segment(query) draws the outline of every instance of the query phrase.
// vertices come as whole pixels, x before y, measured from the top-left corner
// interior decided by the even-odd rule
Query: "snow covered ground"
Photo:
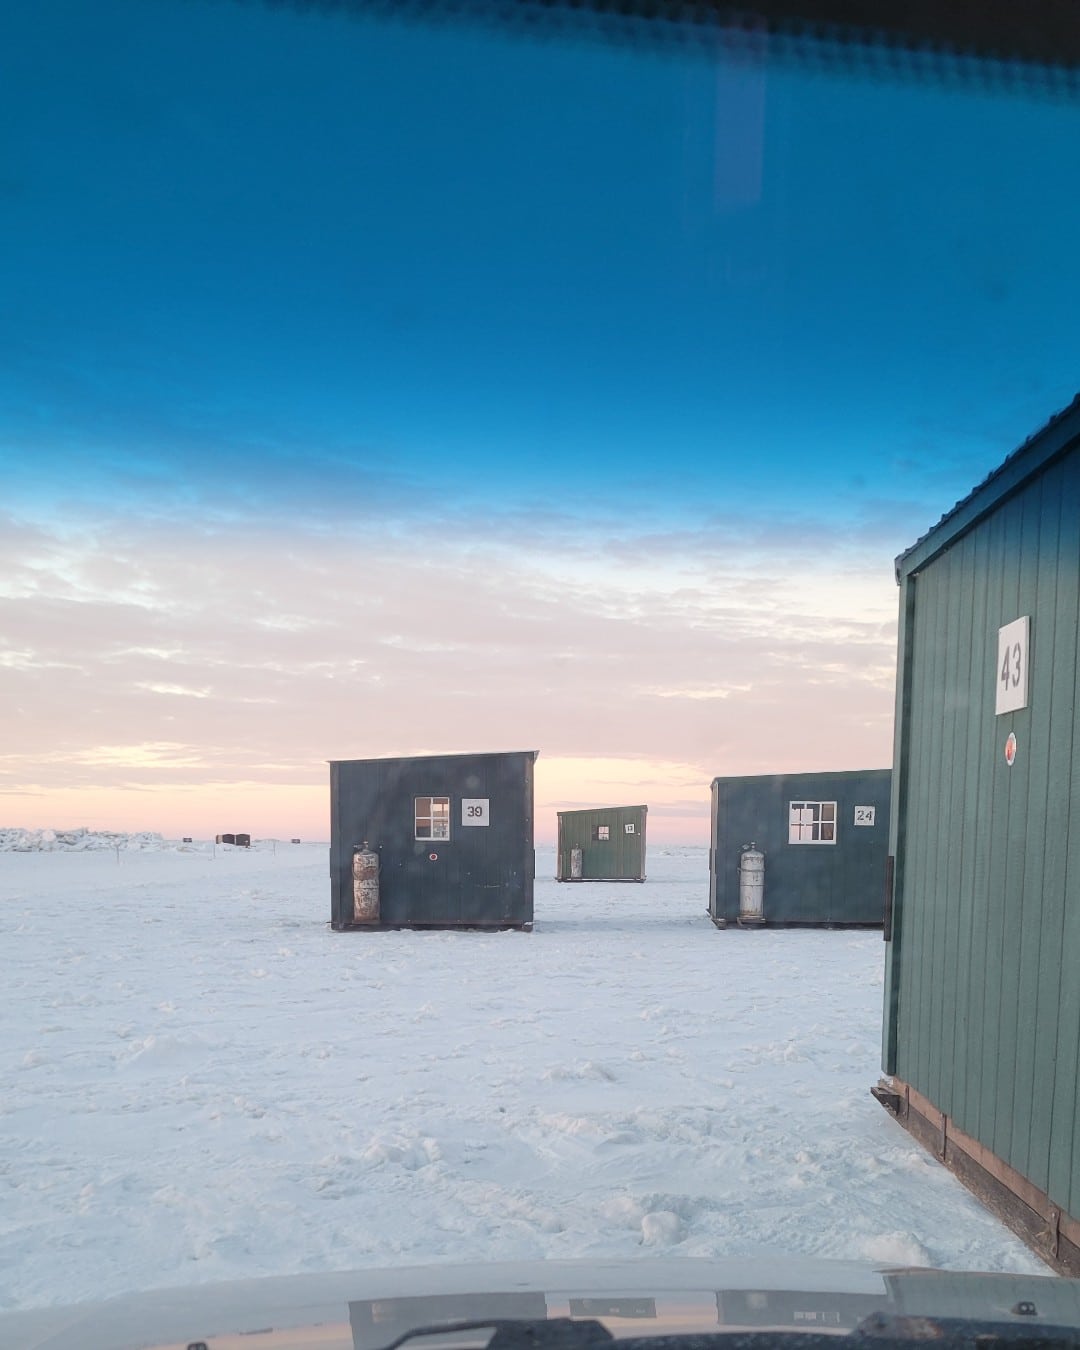
[[[251,850],[170,847],[143,835],[140,847],[0,849],[0,1308],[79,1302],[131,1290],[258,1275],[425,1262],[637,1254],[723,1256],[786,1253],[1044,1273],[1044,1267],[909,1138],[868,1095],[878,1076],[883,956],[880,933],[716,931],[706,917],[707,851],[651,849],[646,885],[557,886],[552,851],[539,849],[534,933],[331,933],[326,846],[279,844]]]

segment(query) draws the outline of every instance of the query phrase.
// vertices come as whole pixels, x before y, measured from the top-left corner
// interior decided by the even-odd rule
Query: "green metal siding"
[[[1071,1180],[1069,1213],[1078,1214],[1077,1174],[1080,1158],[1072,1153],[1077,1127],[1077,1070],[1080,1063],[1080,981],[1076,976],[1080,957],[1080,723],[1077,712],[1080,702],[1080,495],[1080,452],[1074,452],[1064,469],[1061,504],[1059,556],[1063,563],[1057,578],[1052,655],[1053,669],[1049,695],[1051,709],[1074,709],[1071,727],[1066,715],[1050,729],[1044,882],[1045,924],[1041,962],[1048,974],[1040,985],[1037,1012],[1040,1027],[1049,1025],[1056,1015],[1054,1035],[1038,1046],[1037,1080],[1049,1097],[1032,1128],[1033,1156],[1047,1156],[1048,1194],[1062,1194]]]
[[[638,805],[625,807],[599,808],[558,813],[557,881],[571,881],[571,851],[576,848],[582,849],[582,880],[611,880],[642,881],[645,877],[646,822],[647,806]],[[594,836],[598,826],[607,826],[610,836],[608,840],[596,840]],[[625,831],[628,824],[634,827],[630,835]]]
[[[894,920],[886,982],[885,1068],[916,1088],[965,1130],[1074,1215],[1080,1212],[1080,1149],[1072,1147],[1080,1120],[1077,1099],[1080,1040],[1080,937],[1080,722],[1077,711],[1080,614],[1080,449],[1041,462],[1025,484],[1014,463],[1012,496],[998,495],[989,514],[979,514],[978,492],[957,516],[967,532],[932,534],[901,562],[901,618],[892,848],[896,857]],[[995,714],[998,628],[1025,614],[1030,616],[1028,707],[1014,712]],[[1009,732],[1017,736],[1018,754],[1011,769],[1003,754]]]

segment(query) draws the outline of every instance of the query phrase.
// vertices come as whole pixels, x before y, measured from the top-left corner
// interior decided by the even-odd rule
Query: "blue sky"
[[[41,824],[78,823],[124,785],[126,810],[168,827],[170,792],[276,790],[318,819],[325,796],[323,760],[357,754],[534,746],[566,767],[549,803],[672,778],[672,830],[702,817],[696,784],[719,772],[884,764],[890,750],[891,558],[1075,392],[1080,348],[1075,217],[1080,165],[1080,106],[608,47],[378,22],[229,0],[40,1],[8,16],[0,77],[0,456],[3,460],[0,680],[21,728],[0,767],[1,803]],[[347,687],[358,663],[384,685],[368,722]],[[809,719],[794,716],[810,671],[831,669]],[[342,703],[327,699],[320,677],[343,683]],[[222,602],[247,595],[246,621]],[[614,695],[621,715],[597,715]]]

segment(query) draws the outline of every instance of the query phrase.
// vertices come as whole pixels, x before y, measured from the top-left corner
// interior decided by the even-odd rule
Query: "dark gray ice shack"
[[[880,927],[883,922],[892,773],[891,769],[728,777],[712,781],[712,833],[710,853],[710,914],[717,928],[740,922],[740,870],[744,854],[751,844],[764,856],[763,922],[765,926]]]
[[[331,923],[336,930],[383,928],[446,928],[531,929],[533,918],[534,842],[533,774],[536,751],[331,761]],[[378,860],[378,921],[354,921],[354,858],[364,845]]]

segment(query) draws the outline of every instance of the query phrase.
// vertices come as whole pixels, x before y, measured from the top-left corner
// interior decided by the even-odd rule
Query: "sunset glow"
[[[1077,109],[711,60],[420,24],[401,25],[270,4],[41,0],[10,15],[0,99],[8,140],[3,174],[0,559],[0,825],[328,837],[328,759],[536,748],[537,842],[551,841],[559,808],[646,802],[650,842],[705,842],[714,775],[879,767],[890,763],[897,607],[892,559],[1072,393],[1080,358],[1072,203],[1080,156]],[[1039,248],[1019,245],[1039,219]]]

